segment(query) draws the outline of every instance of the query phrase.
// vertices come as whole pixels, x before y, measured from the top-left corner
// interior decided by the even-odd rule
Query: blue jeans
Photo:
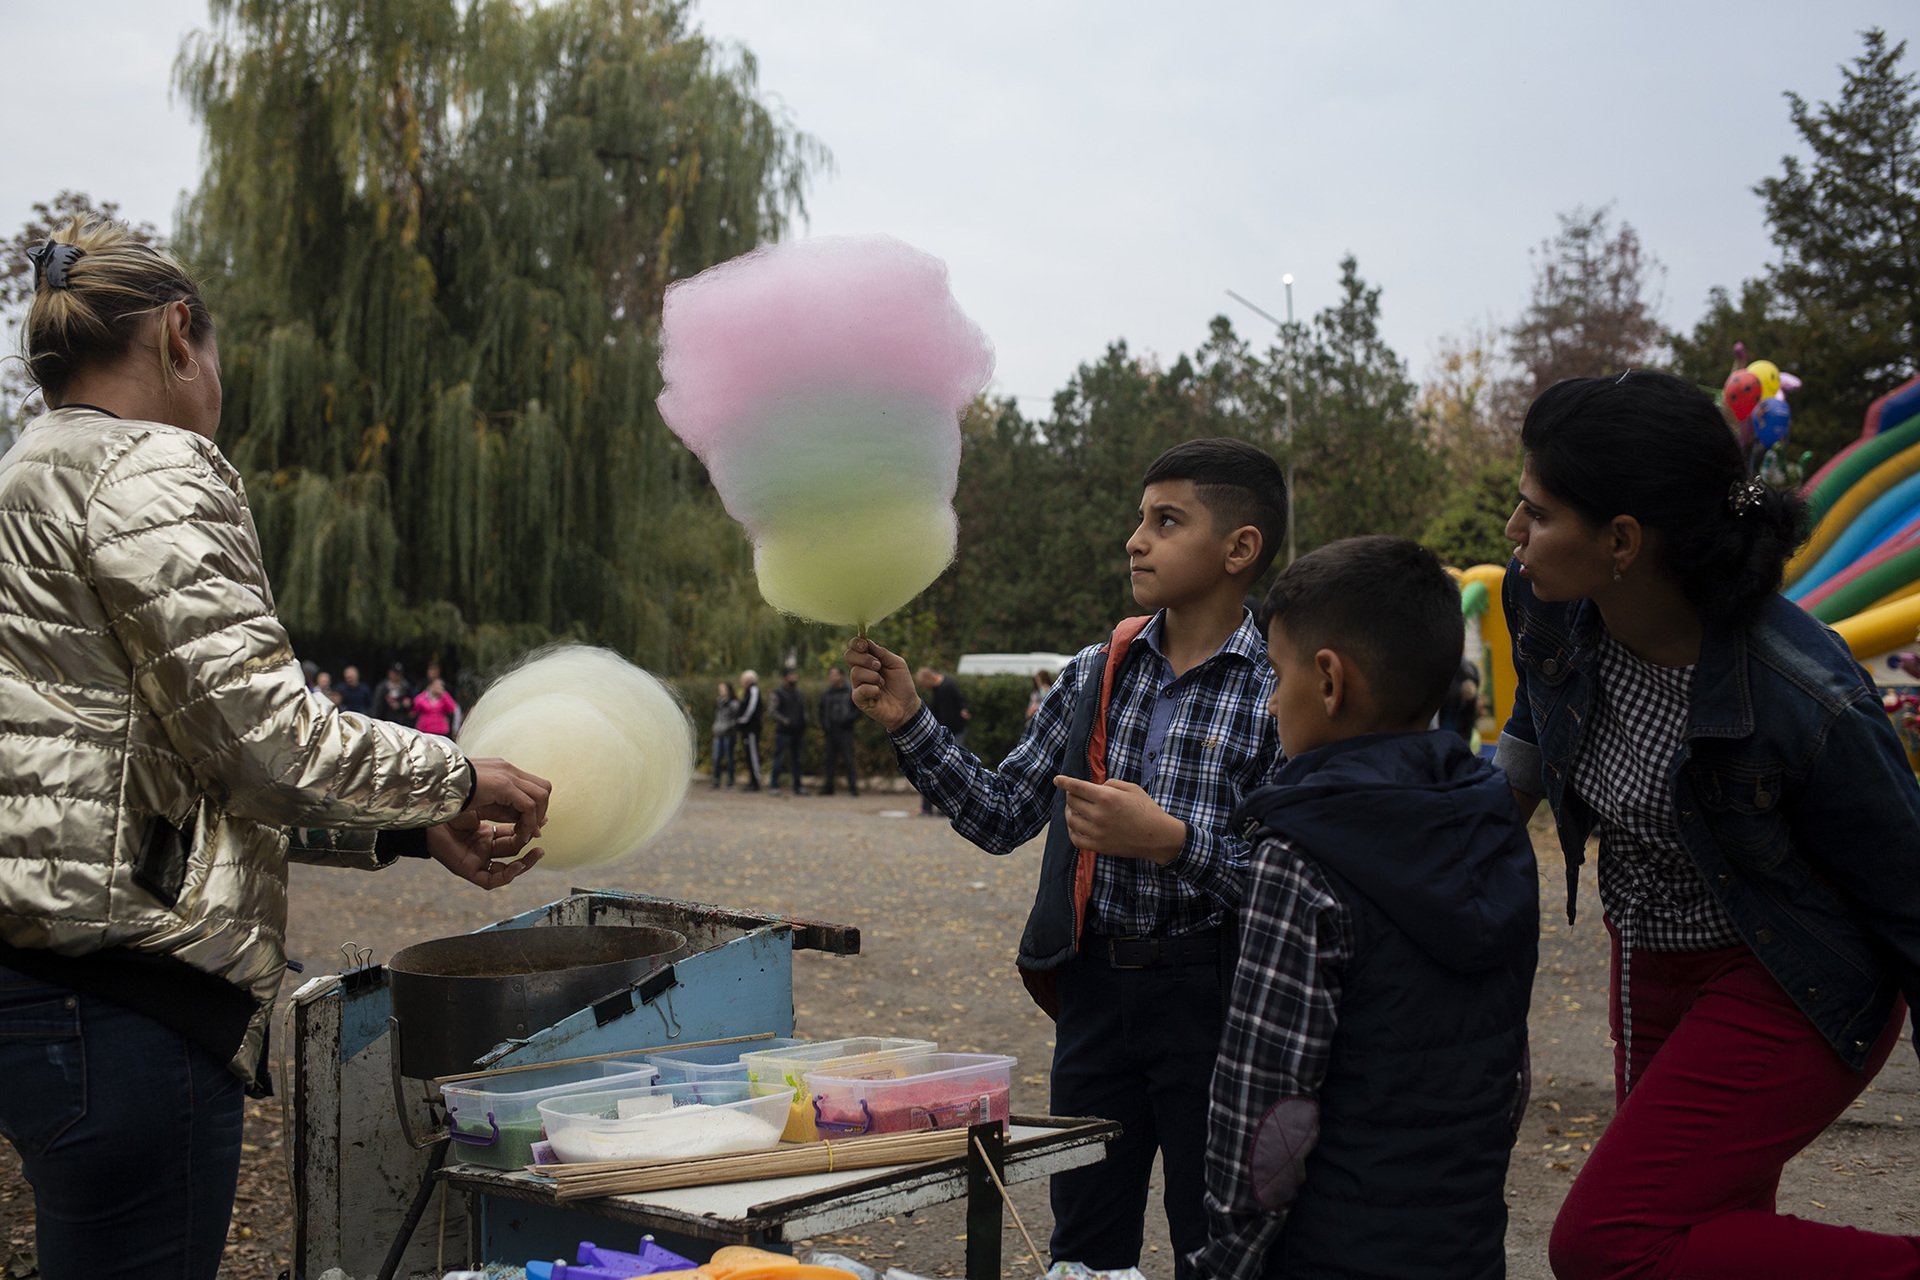
[[[214,1055],[153,1020],[119,1005],[0,968],[0,1133],[14,1145],[35,1195],[37,1261],[44,1280],[104,1280],[110,1276],[156,1280],[213,1280],[219,1269],[237,1183],[244,1112],[243,1084]]]
[[[713,787],[724,785],[731,786],[734,779],[734,745],[735,735],[731,732],[712,735],[712,760],[711,779]]]

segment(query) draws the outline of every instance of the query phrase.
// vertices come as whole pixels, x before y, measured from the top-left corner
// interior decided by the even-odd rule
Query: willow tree
[[[670,670],[746,656],[783,627],[752,592],[746,544],[719,513],[700,468],[669,436],[655,413],[657,320],[667,284],[782,234],[824,152],[760,100],[752,56],[710,44],[675,0],[212,0],[212,28],[189,39],[176,70],[179,87],[206,127],[207,173],[184,215],[179,244],[206,275],[221,337],[227,397],[222,443],[248,480],[283,615],[296,633],[343,645],[454,645],[484,664],[551,636],[590,638]]]

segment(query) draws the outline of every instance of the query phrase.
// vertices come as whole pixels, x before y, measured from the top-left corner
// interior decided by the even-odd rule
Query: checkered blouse
[[[1680,839],[1669,772],[1685,735],[1694,667],[1668,668],[1649,665],[1626,651],[1609,635],[1603,635],[1591,722],[1572,777],[1576,788],[1600,819],[1599,886],[1604,909],[1627,947],[1658,952],[1699,951],[1740,944],[1734,925],[1698,871]]]
[[[1574,766],[1573,783],[1600,819],[1599,888],[1606,915],[1620,935],[1620,963],[1618,985],[1622,1025],[1622,1093],[1632,1088],[1632,958],[1635,950],[1693,953],[1742,943],[1734,925],[1697,870],[1679,835],[1669,772],[1687,729],[1694,667],[1668,668],[1644,663],[1603,632],[1594,702],[1585,745]]]

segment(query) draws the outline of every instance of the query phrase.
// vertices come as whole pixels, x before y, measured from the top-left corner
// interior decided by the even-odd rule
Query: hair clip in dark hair
[[[48,240],[27,252],[35,270],[34,288],[38,289],[43,281],[50,288],[63,289],[69,286],[68,274],[73,264],[86,253],[78,246]]]
[[[1631,368],[1630,367],[1616,378],[1613,385],[1617,386],[1624,382],[1635,371]]]
[[[1728,505],[1731,512],[1737,517],[1743,516],[1760,505],[1767,492],[1767,487],[1757,479],[1750,478],[1746,480],[1736,482],[1729,488]]]

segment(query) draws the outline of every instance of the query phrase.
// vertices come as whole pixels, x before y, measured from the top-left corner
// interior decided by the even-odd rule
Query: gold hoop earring
[[[200,376],[201,371],[200,364],[196,358],[190,358],[189,362],[192,366],[193,370],[192,376],[185,376],[175,370],[173,375],[176,380],[183,383],[192,383]]]

